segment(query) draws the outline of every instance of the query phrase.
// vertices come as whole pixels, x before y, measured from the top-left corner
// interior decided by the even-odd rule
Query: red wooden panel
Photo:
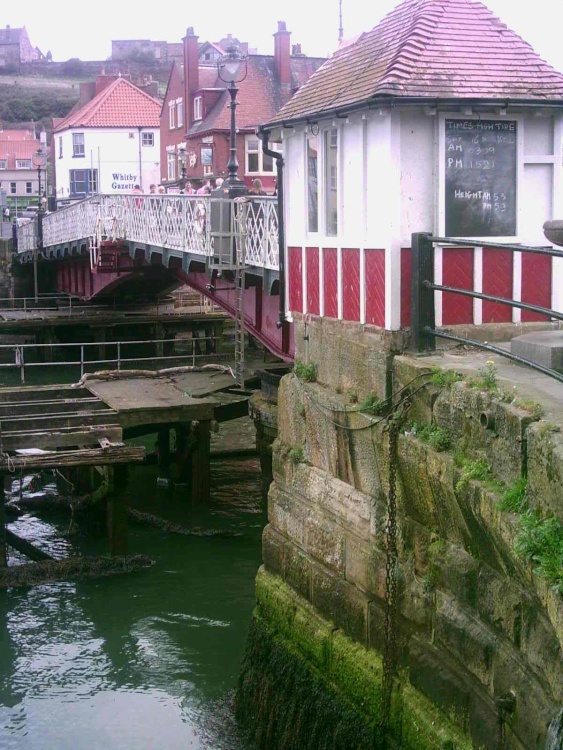
[[[323,270],[324,292],[324,317],[338,318],[338,286],[337,269],[338,265],[337,254],[337,250],[330,248],[323,248]]]
[[[365,281],[366,305],[365,316],[366,322],[383,327],[385,326],[385,251],[381,249],[375,250],[365,250]]]
[[[360,251],[357,249],[342,249],[342,288],[343,310],[343,319],[347,320],[356,321],[360,321]]]
[[[552,284],[552,266],[551,257],[529,253],[522,253],[522,301],[529,303],[551,308]],[[549,320],[549,317],[530,311],[522,309],[521,318],[522,322],[543,321]]]
[[[483,293],[511,299],[513,290],[513,253],[508,250],[483,248]],[[510,306],[483,300],[482,323],[512,322],[512,310]]]
[[[442,276],[444,285],[456,287],[463,289],[473,289],[473,264],[474,254],[472,249],[464,248],[444,248],[442,252]],[[442,304],[442,325],[467,324],[473,323],[473,298],[444,292]]]
[[[411,248],[403,248],[401,251],[401,327],[406,327],[410,326],[411,318]]]
[[[307,312],[316,315],[320,314],[319,258],[319,249],[315,247],[306,247],[306,254],[307,284]]]
[[[290,311],[303,312],[303,295],[302,274],[303,270],[302,265],[302,249],[299,247],[288,247],[289,271],[289,305]]]

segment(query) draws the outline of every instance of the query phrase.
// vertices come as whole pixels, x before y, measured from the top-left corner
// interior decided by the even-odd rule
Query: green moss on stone
[[[382,665],[379,654],[354,642],[329,622],[320,617],[314,608],[300,597],[280,579],[261,568],[257,578],[257,607],[250,630],[248,644],[239,682],[236,703],[237,716],[247,736],[258,750],[301,750],[375,750],[380,746],[379,733]],[[392,706],[390,746],[407,750],[440,750],[446,747],[469,750],[471,743],[438,708],[410,685],[405,674],[401,679],[402,690],[395,691]]]

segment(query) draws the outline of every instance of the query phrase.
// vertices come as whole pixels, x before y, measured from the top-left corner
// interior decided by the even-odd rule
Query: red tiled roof
[[[82,108],[75,112],[71,112],[56,128],[57,132],[68,128],[77,127],[159,127],[161,106],[160,102],[142,91],[125,78],[118,78],[110,84]]]
[[[15,169],[15,165],[16,159],[28,159],[32,160],[35,155],[41,144],[39,140],[5,140],[1,137],[5,134],[0,133],[0,160],[8,159],[7,169],[11,170]],[[32,161],[31,169],[35,168]]]
[[[291,96],[324,62],[325,58],[297,57],[290,57],[291,85],[284,87],[279,84],[273,56],[259,55],[249,55],[246,78],[238,84],[239,90],[237,97],[238,106],[236,111],[237,127],[243,130],[253,130],[261,123],[272,117]],[[201,132],[212,130],[229,130],[230,124],[229,94],[225,91],[204,119],[195,123],[188,132],[188,136]],[[219,78],[216,69],[199,67],[200,88],[226,88],[227,84]]]
[[[270,123],[302,118],[353,106],[380,97],[451,99],[522,100],[531,101],[560,100],[563,107],[563,76],[542,60],[529,44],[508,28],[481,3],[474,0],[404,0],[373,29],[361,35],[354,43],[340,48],[277,114]]]
[[[0,129],[0,141],[14,141],[18,142],[23,141],[37,141],[35,134],[29,130],[4,130]]]

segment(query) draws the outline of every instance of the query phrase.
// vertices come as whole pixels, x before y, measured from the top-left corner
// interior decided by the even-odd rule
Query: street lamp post
[[[247,58],[241,55],[236,45],[231,45],[224,54],[217,61],[218,74],[221,80],[227,83],[231,101],[229,107],[231,111],[230,124],[230,153],[227,165],[228,175],[223,184],[223,191],[227,187],[229,199],[247,194],[245,183],[238,177],[238,163],[236,151],[236,96],[239,90],[236,84],[241,82],[247,77]]]
[[[45,208],[42,190],[41,174],[42,168],[46,168],[46,162],[47,158],[46,154],[41,147],[37,151],[34,157],[34,163],[37,168],[38,182],[38,214],[37,218],[38,224],[38,230],[37,241],[34,247],[33,263],[34,281],[34,294],[35,302],[38,303],[38,254],[43,251],[43,216]]]
[[[178,146],[178,160],[180,164],[181,168],[181,183],[180,188],[182,192],[185,191],[186,181],[186,161],[187,157],[186,148],[183,146]]]

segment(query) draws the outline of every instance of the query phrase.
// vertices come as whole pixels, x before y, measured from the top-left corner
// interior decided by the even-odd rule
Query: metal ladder
[[[234,275],[235,297],[235,378],[237,386],[243,391],[245,387],[245,331],[244,306],[246,256],[246,234],[248,207],[244,202],[233,204],[232,216],[233,220],[232,227],[235,244],[235,262]]]
[[[244,314],[245,269],[243,265],[236,268],[234,274],[235,299],[235,378],[237,386],[244,391],[245,384],[245,337]]]

